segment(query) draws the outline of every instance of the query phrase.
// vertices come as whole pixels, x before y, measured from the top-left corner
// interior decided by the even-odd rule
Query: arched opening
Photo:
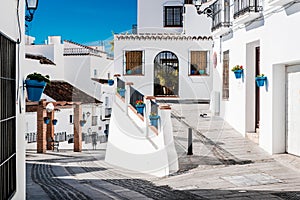
[[[178,96],[179,82],[179,62],[177,56],[173,53],[169,51],[165,51],[161,52],[155,57],[154,62],[154,95],[157,96]]]

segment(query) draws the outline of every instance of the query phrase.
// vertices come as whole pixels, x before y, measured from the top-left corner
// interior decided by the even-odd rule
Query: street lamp
[[[205,10],[200,10],[200,9],[202,5],[202,0],[193,0],[193,4],[195,5],[197,12],[199,15],[202,14],[206,14],[208,18],[209,17],[212,17],[212,12],[213,12],[211,7],[209,6],[204,9]],[[204,1],[204,3],[208,1],[204,0],[203,3]]]
[[[26,5],[28,13],[29,14],[25,16],[25,20],[29,22],[31,22],[33,20],[33,16],[35,11],[37,8],[38,4],[38,0],[26,0]]]

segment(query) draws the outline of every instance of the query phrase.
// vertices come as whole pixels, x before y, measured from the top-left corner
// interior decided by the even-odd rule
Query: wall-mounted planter
[[[236,79],[240,79],[242,77],[243,71],[244,70],[236,70],[234,71],[235,77]]]
[[[158,119],[161,118],[157,115],[151,115],[149,116],[150,122],[150,124],[153,126],[158,127]]]
[[[266,82],[266,77],[264,76],[262,77],[256,77],[256,83],[258,87],[260,87],[264,86],[265,80]]]
[[[56,125],[58,121],[57,119],[53,119],[52,122],[53,125]]]
[[[26,87],[27,91],[28,100],[33,101],[40,101],[42,94],[46,85],[46,82],[44,81],[40,81],[42,82],[35,80],[25,80]]]
[[[125,93],[126,89],[122,88],[118,88],[118,93],[119,93],[121,97],[125,97]]]
[[[45,124],[49,124],[50,122],[50,118],[48,117],[44,117],[44,122]]]
[[[108,85],[111,86],[114,84],[114,80],[113,79],[109,79],[108,81]]]
[[[137,113],[141,114],[142,115],[143,115],[145,104],[140,104],[142,105],[136,105]]]
[[[82,127],[86,124],[86,120],[80,120],[80,126]]]

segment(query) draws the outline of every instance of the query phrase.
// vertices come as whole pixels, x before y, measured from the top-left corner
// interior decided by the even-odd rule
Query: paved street
[[[172,119],[177,152],[179,157],[180,171],[167,177],[159,178],[128,171],[111,166],[104,162],[106,143],[97,144],[97,150],[87,150],[93,148],[87,144],[83,146],[84,150],[82,153],[73,153],[71,144],[65,144],[60,152],[49,151],[45,154],[36,154],[34,150],[27,150],[27,199],[159,199],[300,199],[300,158],[286,154],[270,156],[252,142],[244,138],[221,119],[216,117],[211,117],[208,111],[208,105],[183,104],[179,105],[172,105],[173,112]],[[193,156],[186,156],[187,144],[187,128],[193,128]],[[208,113],[207,117],[201,118],[199,113]],[[33,144],[29,144],[27,149],[34,149]]]

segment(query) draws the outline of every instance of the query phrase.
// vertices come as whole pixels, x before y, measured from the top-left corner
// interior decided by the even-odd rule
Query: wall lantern
[[[213,10],[212,9],[210,6],[207,7],[203,10],[201,10],[202,2],[202,0],[193,0],[193,4],[195,5],[197,12],[199,15],[202,14],[206,14],[208,18],[209,17],[212,17]],[[206,1],[208,0],[203,0],[204,3],[208,2]]]
[[[25,16],[25,20],[29,22],[31,22],[33,20],[33,16],[35,11],[37,8],[38,4],[38,0],[26,0],[26,6],[28,13],[29,14]]]

